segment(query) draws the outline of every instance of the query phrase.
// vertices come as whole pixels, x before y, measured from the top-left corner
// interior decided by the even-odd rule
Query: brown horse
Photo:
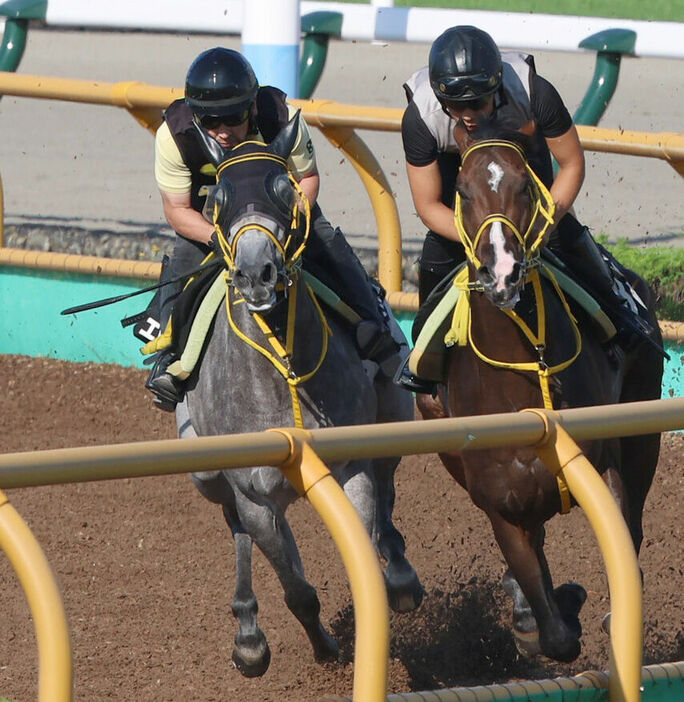
[[[660,398],[663,358],[654,345],[642,344],[626,355],[614,346],[608,354],[586,314],[567,299],[553,279],[541,274],[545,266],[539,254],[554,212],[550,195],[528,166],[523,142],[477,138],[458,132],[463,164],[457,181],[456,222],[468,254],[468,282],[461,293],[469,296],[470,307],[461,324],[463,344],[448,348],[446,382],[437,398],[418,394],[418,406],[424,418],[491,414],[544,406],[558,409]],[[564,509],[558,482],[530,447],[496,449],[439,455],[450,474],[468,491],[474,503],[487,514],[508,567],[503,579],[504,590],[513,598],[513,627],[518,647],[527,654],[539,653],[558,661],[573,661],[579,654],[581,628],[578,615],[587,594],[581,586],[570,582],[555,589],[543,550],[546,521]],[[642,511],[658,460],[660,435],[650,435],[582,443],[582,450],[603,477],[622,510],[638,554],[642,538]],[[659,334],[653,308],[653,293],[644,282],[632,273],[629,281],[648,308],[643,315]]]

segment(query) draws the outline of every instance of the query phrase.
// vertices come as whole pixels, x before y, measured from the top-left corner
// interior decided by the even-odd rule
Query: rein
[[[316,374],[324,362],[328,348],[328,337],[332,335],[323,311],[310,286],[305,284],[306,293],[312,300],[320,321],[321,331],[321,353],[313,369],[304,375],[297,375],[291,365],[294,351],[296,316],[296,306],[299,289],[298,269],[301,264],[300,259],[309,237],[311,214],[309,201],[287,166],[286,159],[266,151],[229,158],[218,166],[216,178],[218,182],[223,172],[231,166],[251,161],[272,160],[287,169],[290,181],[298,197],[293,205],[290,224],[290,233],[283,244],[268,228],[256,222],[243,224],[229,241],[218,223],[219,209],[215,202],[213,217],[218,239],[227,269],[224,275],[226,286],[226,312],[231,329],[242,341],[265,357],[287,382],[290,391],[294,422],[297,428],[304,428],[301,404],[297,388]],[[230,289],[234,270],[237,245],[241,236],[249,229],[260,231],[270,238],[282,256],[288,273],[285,293],[288,299],[286,338],[284,347],[262,315],[252,312],[254,318],[272,349],[261,346],[239,328],[234,318]],[[300,221],[299,201],[304,204],[305,229],[301,244],[288,258],[287,251],[292,241],[293,233],[299,231]]]
[[[502,213],[491,214],[480,224],[473,240],[468,234],[463,219],[462,202],[460,193],[456,192],[455,211],[455,225],[469,261],[478,269],[481,264],[475,252],[482,236],[487,227],[494,223],[499,222],[509,228],[520,243],[529,261],[536,257],[548,228],[554,223],[555,204],[549,191],[530,166],[522,149],[514,142],[503,140],[488,139],[475,143],[466,150],[461,159],[461,169],[470,155],[481,148],[494,147],[498,146],[511,149],[519,155],[531,180],[533,199],[530,224],[523,235],[513,221]],[[540,215],[545,220],[535,240],[531,244],[528,240]]]

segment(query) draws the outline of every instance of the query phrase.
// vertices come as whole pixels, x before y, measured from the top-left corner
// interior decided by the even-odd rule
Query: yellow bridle
[[[235,267],[235,257],[239,240],[244,233],[249,230],[258,230],[265,234],[272,242],[283,258],[285,267],[289,271],[297,266],[309,238],[311,215],[311,208],[308,199],[288,167],[287,160],[280,156],[266,152],[260,152],[233,157],[222,162],[217,169],[216,176],[217,184],[220,179],[221,175],[227,168],[242,163],[259,160],[268,160],[276,162],[287,169],[289,179],[297,195],[291,214],[290,233],[282,244],[269,229],[256,222],[247,223],[240,227],[230,241],[225,235],[218,221],[219,211],[218,204],[214,204],[213,221],[226,266],[231,277]],[[288,259],[287,251],[292,241],[292,232],[299,231],[301,211],[299,206],[301,202],[304,207],[305,227],[301,243]],[[264,146],[261,142],[244,142],[258,144]]]
[[[519,155],[531,179],[531,184],[533,200],[530,222],[525,233],[521,233],[516,224],[508,217],[501,213],[491,214],[480,224],[474,238],[470,237],[465,227],[463,219],[462,202],[460,194],[456,193],[454,216],[456,228],[469,260],[477,269],[482,265],[475,253],[480,240],[487,227],[496,222],[500,222],[511,230],[520,243],[529,261],[537,256],[547,230],[554,223],[555,204],[549,191],[530,166],[522,149],[512,141],[489,139],[475,143],[466,150],[461,158],[461,170],[470,154],[482,148],[499,146],[513,150]],[[545,221],[533,242],[528,241],[539,216],[543,217]]]

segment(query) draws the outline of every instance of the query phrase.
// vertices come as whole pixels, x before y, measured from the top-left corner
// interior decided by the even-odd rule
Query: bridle
[[[217,167],[216,178],[218,184],[223,173],[230,167],[247,162],[260,160],[273,161],[286,169],[289,180],[297,195],[290,216],[289,232],[283,242],[267,227],[258,220],[263,219],[258,214],[252,219],[245,217],[242,223],[237,229],[226,234],[221,227],[219,220],[220,213],[218,203],[214,203],[213,221],[228,274],[231,279],[236,267],[235,262],[238,242],[247,230],[258,230],[269,238],[283,258],[286,274],[298,269],[301,264],[301,256],[306,246],[310,232],[311,210],[309,201],[288,167],[287,160],[276,154],[260,151],[260,152],[235,156],[224,161]],[[304,229],[299,246],[288,256],[288,251],[295,237],[299,232],[302,224],[299,203],[304,205]],[[260,142],[244,142],[257,144],[266,146]]]
[[[464,224],[461,195],[457,190],[454,213],[454,218],[456,229],[465,248],[467,258],[478,270],[482,265],[476,254],[480,240],[487,227],[496,222],[506,226],[518,240],[525,254],[528,265],[539,256],[539,250],[548,229],[554,222],[555,204],[549,191],[530,166],[523,150],[516,143],[507,140],[487,139],[475,143],[464,152],[461,158],[461,171],[469,156],[479,149],[491,147],[502,147],[510,149],[519,155],[530,178],[531,199],[530,222],[524,234],[510,218],[502,213],[493,213],[486,217],[478,227],[474,237],[470,236]],[[531,236],[540,216],[545,220],[533,241]]]

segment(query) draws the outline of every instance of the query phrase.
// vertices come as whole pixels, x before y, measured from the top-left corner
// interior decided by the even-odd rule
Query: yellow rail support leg
[[[542,417],[547,425],[546,439],[535,447],[539,456],[556,476],[561,472],[571,492],[585,513],[596,536],[605,564],[608,578],[611,608],[609,698],[613,702],[639,702],[641,698],[641,674],[643,635],[642,612],[642,587],[637,558],[628,528],[616,502],[602,479],[572,438],[560,425],[559,415],[550,411],[532,409],[526,410]]]
[[[29,528],[8,500],[4,493],[0,490],[0,547],[7,555],[16,572],[25,593],[34,621],[39,653],[39,681],[38,702],[72,702],[72,660],[70,638],[62,600],[47,559]]]
[[[308,432],[294,429],[274,430],[288,437],[292,445],[291,458],[280,468],[300,494],[307,498],[321,518],[332,536],[341,556],[349,579],[355,614],[355,644],[353,698],[354,702],[385,702],[387,691],[387,673],[389,653],[389,607],[383,577],[373,545],[356,511],[333,476],[308,442],[312,438]]]

